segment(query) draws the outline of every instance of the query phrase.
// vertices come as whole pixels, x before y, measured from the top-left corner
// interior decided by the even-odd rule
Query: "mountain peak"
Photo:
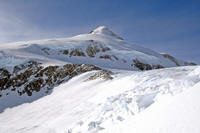
[[[121,40],[122,40],[124,39],[120,37],[114,33],[108,28],[105,26],[100,26],[98,27],[92,31],[88,33],[91,34],[101,34],[111,36]]]
[[[100,26],[98,27],[89,33],[94,34],[104,34],[112,32],[110,29],[105,26]]]

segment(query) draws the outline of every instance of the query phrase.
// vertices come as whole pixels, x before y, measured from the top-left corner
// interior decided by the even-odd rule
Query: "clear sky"
[[[11,42],[27,40],[31,40],[60,37],[68,37],[83,33],[86,33],[95,28],[101,25],[104,25],[108,27],[113,31],[118,34],[126,40],[135,44],[152,49],[158,52],[163,52],[168,53],[178,58],[196,62],[196,63],[200,63],[200,0],[0,0],[0,44],[2,45],[7,42]]]

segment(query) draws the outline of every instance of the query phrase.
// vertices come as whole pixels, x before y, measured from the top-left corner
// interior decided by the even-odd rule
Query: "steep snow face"
[[[41,62],[45,65],[54,64],[56,65],[61,64],[71,63],[76,64],[92,64],[101,67],[118,69],[131,70],[147,70],[160,68],[167,67],[171,67],[178,66],[174,62],[164,57],[160,54],[149,49],[134,45],[123,40],[106,27],[102,26],[90,32],[92,33],[79,35],[71,38],[64,38],[44,40],[34,41],[21,42],[2,45],[0,47],[0,60],[1,58],[0,66],[5,68],[10,67],[24,63],[32,60]]]
[[[91,72],[85,73],[72,79],[68,82],[55,88],[51,94],[31,103],[24,104],[7,110],[0,114],[0,132],[3,133],[82,133],[112,132],[127,133],[135,131],[141,133],[157,132],[162,133],[171,132],[180,132],[185,133],[192,132],[196,133],[200,132],[198,115],[200,107],[198,103],[199,99],[198,92],[200,81],[200,67],[184,67],[155,70],[142,72],[118,71],[113,71],[113,79],[106,80],[101,78],[94,79],[95,72]],[[196,89],[190,89],[194,86],[197,86]],[[145,130],[146,126],[149,130]]]

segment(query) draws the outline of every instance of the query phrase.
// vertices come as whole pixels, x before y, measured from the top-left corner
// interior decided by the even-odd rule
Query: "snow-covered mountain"
[[[1,58],[0,66],[4,67],[8,67],[17,65],[25,63],[29,61],[37,61],[43,63],[44,65],[55,64],[55,65],[62,64],[70,63],[75,64],[91,64],[96,65],[100,67],[109,68],[129,70],[147,70],[166,67],[174,67],[178,64],[168,58],[162,57],[164,56],[149,49],[138,46],[127,42],[120,37],[104,26],[101,26],[87,34],[80,35],[70,38],[64,38],[44,40],[14,43],[2,45],[0,47],[0,60]]]
[[[69,38],[62,38],[5,44],[0,46],[0,133],[95,133],[99,132],[116,133],[126,133],[134,131],[140,133],[153,132],[151,133],[180,132],[186,133],[188,132],[199,133],[200,129],[197,125],[200,119],[193,121],[200,110],[198,103],[198,90],[200,83],[200,66],[187,66],[196,64],[177,59],[171,55],[158,53],[149,49],[145,48],[129,43],[106,27],[102,25],[96,29],[88,33]],[[153,125],[150,119],[156,120],[157,125]],[[160,119],[153,118],[156,114],[160,115]],[[175,123],[179,123],[175,128],[171,128]],[[170,122],[173,115],[174,121]],[[161,117],[164,113],[167,117]],[[193,122],[193,125],[186,125]],[[188,118],[184,116],[190,114]],[[164,125],[165,120],[168,125]],[[185,122],[180,124],[181,120]],[[184,106],[186,109],[183,113]],[[177,114],[181,115],[180,119]],[[167,111],[172,111],[171,114]],[[142,121],[145,121],[144,126]],[[187,97],[187,90],[189,95]],[[192,109],[189,109],[191,105]]]

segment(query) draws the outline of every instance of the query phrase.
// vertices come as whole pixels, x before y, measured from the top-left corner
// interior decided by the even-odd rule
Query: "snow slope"
[[[123,122],[119,124],[114,126],[110,126],[109,129],[108,129],[103,132],[124,133],[132,132],[141,133],[199,133],[200,131],[199,125],[200,121],[200,107],[199,103],[200,97],[199,99],[200,89],[200,83],[199,83],[193,87],[174,97],[171,96],[171,95],[158,98],[156,103],[154,104],[149,108],[145,110],[141,113],[136,115],[132,120],[132,118],[128,119]]]
[[[45,65],[54,64],[58,65],[59,64],[73,63],[74,64],[91,64],[96,65],[101,67],[118,69],[131,70],[139,70],[135,66],[136,62],[150,65],[152,68],[163,67],[171,67],[178,66],[174,62],[167,58],[165,58],[160,54],[156,52],[149,49],[138,46],[125,41],[120,37],[104,26],[101,26],[87,34],[82,34],[74,37],[68,38],[61,38],[45,40],[33,41],[22,42],[6,44],[0,46],[0,66],[6,68],[21,64],[28,61],[32,60],[41,62]]]
[[[183,67],[163,69],[141,72],[113,70],[113,80],[107,80],[100,78],[92,80],[86,80],[96,72],[94,71],[82,74],[72,79],[68,82],[57,87],[53,91],[51,95],[46,96],[31,103],[27,103],[13,108],[7,109],[2,113],[0,115],[0,132],[3,133],[69,133],[67,132],[77,133],[112,132],[126,133],[134,131],[138,133],[155,132],[161,133],[170,132],[179,132],[184,133],[193,132],[195,133],[200,132],[200,129],[198,125],[200,121],[198,114],[200,110],[199,102],[200,72],[200,66],[192,66],[188,67]]]

